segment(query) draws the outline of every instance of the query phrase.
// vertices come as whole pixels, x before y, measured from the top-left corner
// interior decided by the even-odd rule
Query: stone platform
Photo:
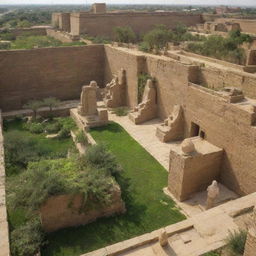
[[[226,244],[225,240],[231,231],[238,231],[241,227],[241,223],[245,222],[248,215],[252,213],[256,200],[256,193],[254,193],[226,203],[196,215],[186,220],[140,236],[115,244],[106,247],[83,255],[81,256],[108,256],[112,255],[119,256],[202,256],[206,253],[221,248]],[[158,239],[159,235],[164,229],[168,236],[168,245],[164,248],[160,246]]]

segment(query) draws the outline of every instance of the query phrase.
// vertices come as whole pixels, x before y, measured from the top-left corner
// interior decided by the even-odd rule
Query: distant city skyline
[[[90,0],[0,0],[0,5],[15,4],[50,4],[54,5],[59,4],[91,4],[95,2],[105,2],[108,4],[154,4],[177,5],[223,5],[248,6],[255,6],[256,8],[256,0],[242,0],[244,1],[238,0],[108,0],[104,1],[104,0],[100,1]]]

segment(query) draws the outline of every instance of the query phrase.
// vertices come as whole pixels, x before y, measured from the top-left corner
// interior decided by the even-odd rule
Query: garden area
[[[122,193],[122,197],[126,205],[127,210],[125,214],[97,220],[96,222],[83,226],[72,228],[67,228],[47,235],[47,243],[41,251],[43,256],[77,256],[90,251],[152,231],[161,227],[175,223],[185,219],[176,206],[174,202],[164,195],[162,189],[166,186],[168,173],[160,164],[121,127],[115,123],[110,123],[107,127],[95,128],[91,130],[91,134],[97,143],[103,144],[115,157],[118,163],[122,166],[122,170],[115,175],[117,181],[121,187]]]
[[[0,50],[24,49],[32,49],[36,48],[53,47],[74,46],[80,46],[87,45],[83,42],[77,41],[76,42],[64,43],[60,41],[49,36],[45,36],[33,35],[31,33],[25,32],[21,35],[20,36],[16,36],[12,33],[7,30],[0,32],[0,41],[3,40],[0,43]]]

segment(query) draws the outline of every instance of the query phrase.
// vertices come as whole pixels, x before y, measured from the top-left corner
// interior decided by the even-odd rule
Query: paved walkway
[[[156,136],[155,134],[157,125],[161,124],[161,119],[154,119],[152,120],[139,125],[135,125],[128,117],[128,116],[121,117],[117,116],[114,114],[109,113],[109,120],[111,120],[121,125],[132,137],[152,155],[168,172],[169,166],[169,155],[172,143],[164,143],[159,140]]]

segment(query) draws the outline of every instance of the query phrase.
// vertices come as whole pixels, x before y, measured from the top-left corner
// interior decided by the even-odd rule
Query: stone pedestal
[[[182,143],[170,152],[170,163],[168,181],[168,189],[179,201],[183,201],[189,199],[191,195],[197,192],[205,190],[211,184],[213,180],[217,179],[219,175],[221,159],[222,159],[223,150],[198,137],[191,138],[194,145],[194,150],[191,152],[183,152],[182,148],[184,148],[184,143]]]

